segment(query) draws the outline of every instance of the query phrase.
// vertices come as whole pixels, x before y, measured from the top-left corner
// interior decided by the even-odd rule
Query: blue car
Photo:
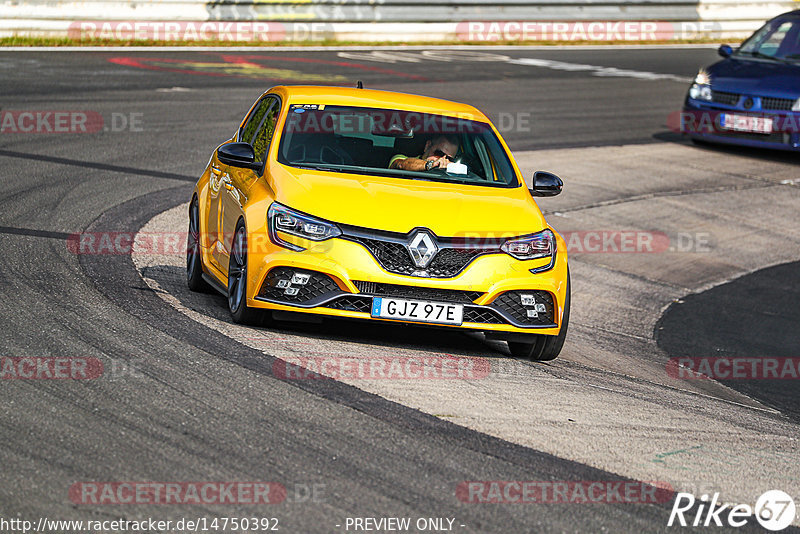
[[[724,44],[717,50],[724,59],[700,71],[688,91],[681,116],[681,130],[694,141],[732,144],[786,150],[800,150],[800,9],[775,17],[758,30],[736,50]]]

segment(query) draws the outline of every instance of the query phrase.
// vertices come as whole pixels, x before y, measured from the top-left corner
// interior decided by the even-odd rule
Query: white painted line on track
[[[637,79],[642,80],[668,80],[686,83],[691,82],[691,78],[678,76],[670,74],[663,74],[651,72],[583,64],[572,63],[534,58],[520,58],[518,59],[511,59],[506,63],[518,65],[537,67],[570,72],[590,72],[593,76],[604,77],[620,77]]]
[[[445,62],[488,62],[501,63],[568,72],[581,72],[600,77],[628,78],[647,81],[660,80],[676,81],[682,83],[691,83],[691,78],[677,75],[651,72],[597,65],[574,63],[537,58],[513,58],[508,55],[470,50],[424,50],[418,53],[411,51],[396,51],[372,50],[368,52],[350,51],[342,51],[337,53],[338,57],[352,60],[394,64],[399,63],[419,63],[424,61]]]

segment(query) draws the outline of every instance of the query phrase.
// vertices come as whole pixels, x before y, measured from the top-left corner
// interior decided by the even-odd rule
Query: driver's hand
[[[429,160],[433,160],[434,162],[432,168],[446,168],[450,161],[446,156],[443,156],[439,158],[432,157],[434,158],[429,158]]]

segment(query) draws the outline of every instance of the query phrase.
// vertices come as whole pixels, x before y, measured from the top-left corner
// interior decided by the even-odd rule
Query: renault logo
[[[407,247],[412,259],[417,267],[423,269],[429,264],[439,250],[437,245],[431,234],[425,231],[418,231],[412,235],[408,242]]]

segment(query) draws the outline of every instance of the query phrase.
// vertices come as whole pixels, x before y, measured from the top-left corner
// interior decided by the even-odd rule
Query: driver
[[[446,168],[449,163],[453,160],[458,148],[458,140],[457,136],[441,134],[427,141],[423,153],[417,157],[409,157],[402,154],[398,154],[392,157],[389,163],[389,168],[416,171],[427,171],[438,168]]]

